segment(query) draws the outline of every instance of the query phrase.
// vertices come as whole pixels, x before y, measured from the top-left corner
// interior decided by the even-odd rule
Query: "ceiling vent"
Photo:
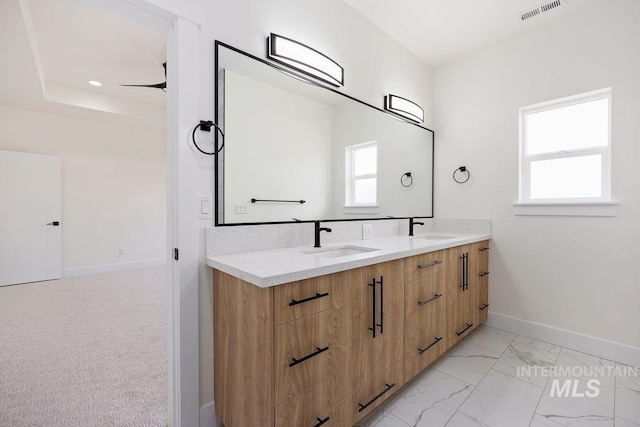
[[[518,14],[520,20],[524,21],[530,19],[564,5],[566,6],[567,0],[553,0],[527,10]]]

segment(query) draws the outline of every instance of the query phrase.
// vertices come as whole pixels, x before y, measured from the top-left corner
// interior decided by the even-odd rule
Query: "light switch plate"
[[[373,236],[373,232],[371,223],[367,225],[362,225],[362,238],[363,240],[367,239],[371,239]]]
[[[213,216],[212,197],[208,196],[198,196],[198,219],[211,219]]]

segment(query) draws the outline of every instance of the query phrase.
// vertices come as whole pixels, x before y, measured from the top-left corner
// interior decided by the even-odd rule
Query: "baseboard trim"
[[[200,408],[200,412],[199,427],[219,427],[220,425],[215,414],[215,404],[213,401],[205,405]]]
[[[491,311],[485,324],[488,326],[536,339],[609,360],[632,366],[640,366],[640,348],[630,346],[549,326],[492,312]]]
[[[153,260],[149,260],[112,264],[66,269],[62,269],[62,277],[64,278],[81,276],[93,274],[97,274],[138,269],[145,268],[159,267],[167,264],[167,259],[155,259]]]

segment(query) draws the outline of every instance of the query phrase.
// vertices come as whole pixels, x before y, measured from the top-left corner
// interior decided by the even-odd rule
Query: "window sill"
[[[352,214],[368,214],[377,215],[379,207],[378,205],[361,205],[357,206],[343,206],[343,213],[347,215]]]
[[[581,203],[513,203],[513,211],[514,215],[532,216],[587,216],[612,217],[617,215],[617,207],[618,203],[614,202],[583,202]]]

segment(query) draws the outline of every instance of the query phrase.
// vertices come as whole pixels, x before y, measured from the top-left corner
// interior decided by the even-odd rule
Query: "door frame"
[[[190,146],[188,138],[194,126],[199,123],[198,114],[198,72],[199,40],[202,15],[199,9],[189,2],[164,0],[79,0],[80,2],[109,13],[114,13],[137,24],[167,34],[167,153],[167,183],[168,187],[167,210],[167,247],[169,293],[168,386],[168,420],[171,427],[186,427],[199,426],[199,342],[198,319],[198,246],[197,181],[198,158]],[[178,249],[179,260],[174,259],[174,249]]]

